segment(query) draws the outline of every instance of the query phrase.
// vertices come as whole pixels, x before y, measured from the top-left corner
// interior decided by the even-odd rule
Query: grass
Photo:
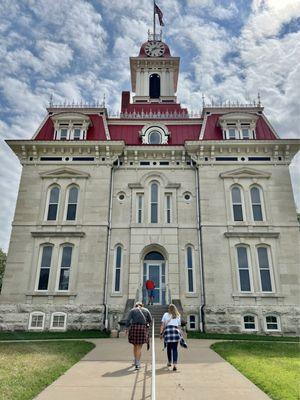
[[[265,335],[247,334],[227,334],[209,333],[205,333],[192,331],[188,331],[188,338],[193,339],[213,339],[230,340],[265,341],[281,341],[294,342],[299,343],[299,337],[285,336],[269,336]]]
[[[77,331],[55,332],[50,332],[46,331],[42,332],[25,332],[27,331],[0,332],[0,340],[31,340],[66,339],[74,339],[97,338],[109,338],[109,333],[104,331],[94,330],[89,331]]]
[[[33,398],[74,364],[78,361],[88,352],[95,347],[94,344],[82,341],[54,342],[14,343],[0,343],[0,400],[28,400]]]
[[[274,400],[298,400],[300,397],[299,385],[300,379],[300,370],[299,345],[295,343],[284,343],[224,342],[216,343],[211,346],[214,350],[260,388]]]

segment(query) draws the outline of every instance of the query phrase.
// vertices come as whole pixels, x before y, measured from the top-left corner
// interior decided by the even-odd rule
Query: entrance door
[[[147,291],[145,287],[145,283],[148,279],[153,281],[155,284],[154,294],[154,298],[153,303],[158,305],[160,304],[165,305],[166,303],[165,297],[166,292],[165,281],[165,263],[158,261],[145,261],[144,264],[143,283],[144,293],[143,297],[143,301],[146,305],[148,302],[148,295]]]
[[[147,265],[148,269],[148,278],[146,279],[152,280],[155,284],[154,294],[154,298],[153,303],[160,304],[161,304],[161,276],[160,265],[150,264]]]

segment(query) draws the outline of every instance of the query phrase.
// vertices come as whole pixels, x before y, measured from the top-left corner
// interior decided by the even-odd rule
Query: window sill
[[[196,293],[187,293],[186,292],[185,297],[190,298],[197,298],[198,296],[198,294]]]
[[[111,293],[110,296],[113,297],[123,297],[123,294],[121,293]]]
[[[26,293],[26,297],[65,297],[76,297],[77,295],[77,293],[73,292],[47,292],[49,291],[42,292],[37,291],[33,292],[30,292]]]
[[[284,298],[285,296],[280,294],[272,293],[233,293],[232,296],[234,298]]]

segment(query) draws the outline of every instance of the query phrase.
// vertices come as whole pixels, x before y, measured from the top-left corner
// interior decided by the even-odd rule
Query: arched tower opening
[[[150,98],[155,99],[159,99],[160,97],[161,87],[160,80],[160,76],[157,74],[151,74],[149,78],[149,94]]]

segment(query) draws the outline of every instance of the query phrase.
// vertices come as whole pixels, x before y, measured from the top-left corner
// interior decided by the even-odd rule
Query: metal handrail
[[[155,350],[154,331],[154,319],[152,319],[152,360],[152,374],[151,393],[151,400],[156,400],[156,367],[155,354]]]

